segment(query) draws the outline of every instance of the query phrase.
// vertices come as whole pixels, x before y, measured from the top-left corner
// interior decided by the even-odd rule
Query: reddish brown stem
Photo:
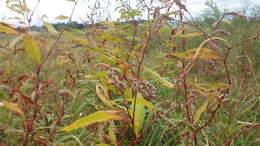
[[[230,146],[232,142],[236,139],[241,135],[255,128],[258,128],[260,125],[260,123],[255,123],[257,124],[252,125],[248,128],[243,129],[239,131],[239,132],[229,139],[224,143],[224,146]]]

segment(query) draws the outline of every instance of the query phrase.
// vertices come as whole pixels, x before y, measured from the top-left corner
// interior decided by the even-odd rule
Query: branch
[[[229,139],[224,143],[224,146],[230,146],[232,142],[236,139],[241,135],[255,128],[260,128],[257,126],[260,126],[260,123],[255,123],[257,124],[252,125],[248,128],[245,128],[241,130],[235,135]]]

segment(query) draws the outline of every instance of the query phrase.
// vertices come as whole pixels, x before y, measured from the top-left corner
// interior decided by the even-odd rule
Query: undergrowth
[[[6,0],[7,6],[17,14],[26,27],[16,27],[4,22],[0,22],[0,101],[0,145],[95,145],[100,146],[113,145],[117,146],[132,145],[148,146],[175,145],[234,145],[255,146],[260,144],[259,126],[260,80],[259,71],[260,23],[257,17],[247,17],[237,12],[221,12],[212,1],[208,3],[211,9],[210,13],[201,18],[194,18],[186,8],[185,4],[180,0],[158,1],[160,7],[151,1],[139,1],[137,8],[134,8],[126,2],[120,1],[117,11],[121,14],[120,21],[108,21],[94,22],[86,26],[84,30],[66,27],[58,29],[48,22],[43,22],[45,30],[41,32],[31,30],[31,22],[40,0],[33,9],[29,9],[24,1],[16,0]],[[70,16],[60,16],[56,18],[71,22],[78,0],[70,0],[74,6]],[[147,18],[141,21],[142,15],[149,13]]]

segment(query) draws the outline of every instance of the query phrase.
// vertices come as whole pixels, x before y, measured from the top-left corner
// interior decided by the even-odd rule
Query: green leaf
[[[140,16],[141,15],[141,11],[137,9],[131,9],[133,10],[128,10],[120,11],[121,15],[120,16],[121,19],[128,19],[136,17],[136,16]]]
[[[19,34],[19,32],[17,31],[11,26],[5,23],[0,23],[0,33],[13,34]]]
[[[204,92],[208,93],[218,90],[218,89],[228,87],[228,85],[224,83],[198,83],[194,85],[194,86]]]
[[[85,36],[86,33],[83,31],[79,29],[71,28],[69,30],[78,35]]]
[[[131,118],[134,118],[134,132],[136,136],[136,137],[140,137],[141,136],[141,132],[144,121],[145,115],[145,108],[144,104],[142,104],[136,103],[135,109],[135,113],[133,115],[134,103],[132,103],[130,108],[129,111]],[[136,98],[138,99],[136,100],[143,100],[139,98],[143,98],[141,94],[139,93],[138,93]]]
[[[35,63],[39,64],[41,63],[40,52],[40,48],[35,40],[35,39],[28,35],[24,35],[23,42],[26,52],[28,57],[34,61]]]
[[[98,74],[92,75],[86,75],[85,78],[88,79],[102,79],[106,78],[107,73],[104,71],[100,72],[96,73]]]
[[[153,78],[154,79],[158,81],[163,85],[169,88],[173,88],[174,86],[172,83],[162,77],[157,73],[154,71],[150,69],[146,68],[145,71],[147,71]]]
[[[97,144],[94,146],[111,146],[109,144],[103,143],[99,143],[101,144]]]
[[[75,122],[70,125],[63,128],[60,130],[68,132],[73,130],[76,129],[83,127],[88,126],[94,123],[100,122],[104,122],[112,120],[124,120],[125,118],[118,114],[119,112],[120,111],[112,110],[109,110],[105,111],[98,111],[87,116],[75,121]]]
[[[70,17],[62,15],[60,15],[55,18],[56,19],[61,20],[65,20],[70,18]]]
[[[114,146],[117,146],[116,137],[115,133],[114,132],[115,126],[114,128],[114,124],[112,121],[109,126],[109,138],[111,142]]]
[[[75,139],[78,143],[79,146],[84,146],[84,145],[80,140],[79,138],[73,135],[70,136]]]
[[[4,93],[0,93],[0,98],[4,98],[6,95]]]
[[[136,103],[145,105],[148,109],[152,111],[154,109],[154,105],[150,102],[143,98],[137,98]],[[129,100],[127,101],[134,102],[134,98],[129,98],[131,99],[127,99]]]
[[[55,34],[57,34],[58,33],[52,24],[51,24],[47,22],[43,22],[44,25],[48,31],[49,32]]]
[[[218,56],[216,54],[213,50],[206,48],[202,48],[201,50],[198,58],[201,59],[212,59],[219,60],[222,59]],[[174,53],[171,55],[178,57],[178,58],[189,59],[193,59],[198,49],[199,48],[194,48],[196,49],[191,49],[186,51],[182,53],[176,52],[178,53]]]
[[[106,52],[99,50],[94,50],[99,53],[101,54],[97,57],[98,61],[103,62],[112,66],[116,64],[117,62],[117,60],[113,57],[111,57],[104,53]]]
[[[9,48],[13,48],[18,44],[21,42],[22,42],[24,35],[22,35],[24,34],[20,35],[14,38],[11,42],[9,46]]]
[[[74,41],[84,46],[88,46],[89,44],[89,42],[82,39],[78,37],[72,33],[67,31],[64,32],[66,36],[67,36]]]

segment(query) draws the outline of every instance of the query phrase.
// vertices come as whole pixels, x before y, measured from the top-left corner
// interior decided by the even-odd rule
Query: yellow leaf
[[[94,146],[111,146],[109,144],[103,143],[99,143],[101,144],[97,144]]]
[[[112,22],[106,21],[101,21],[103,22],[99,22],[101,23],[99,24],[110,27],[114,27],[116,25]]]
[[[163,85],[169,88],[173,88],[174,86],[172,83],[162,77],[157,73],[156,72],[151,70],[151,69],[146,68],[145,71],[148,71],[146,72],[151,73],[149,74],[153,76],[152,77],[158,81]]]
[[[65,20],[70,18],[70,17],[62,15],[60,15],[55,18],[56,19],[61,20]]]
[[[41,60],[40,52],[40,48],[34,38],[31,37],[27,35],[25,35],[23,39],[23,43],[28,57],[34,61],[35,63],[40,64]]]
[[[67,31],[64,32],[66,36],[67,36],[74,41],[79,43],[80,44],[85,46],[89,45],[89,42],[86,41],[78,37],[72,33]]]
[[[112,104],[112,103],[109,98],[108,95],[107,91],[103,86],[99,84],[100,85],[96,85],[96,92],[98,96],[103,103],[109,107],[113,107]],[[99,90],[101,89],[104,91]],[[104,93],[101,93],[102,92]]]
[[[238,124],[247,125],[255,125],[257,123],[253,123],[241,121],[237,121]]]
[[[102,53],[96,58],[100,61],[103,62],[112,66],[116,64],[117,63],[117,59],[116,61],[113,57],[108,56],[104,53],[100,51],[97,53]]]
[[[0,23],[0,33],[13,34],[19,34],[19,32],[15,30],[12,26],[9,25],[4,23]]]
[[[104,71],[100,72],[96,73],[98,74],[92,75],[86,75],[85,78],[88,79],[102,79],[106,78],[106,72]]]
[[[194,124],[196,124],[196,123],[200,118],[203,112],[207,110],[206,109],[210,101],[214,96],[210,95],[209,95],[206,100],[205,100],[203,104],[198,110],[195,115],[194,120]]]
[[[197,83],[199,84],[195,84],[194,86],[199,89],[202,90],[202,91],[207,93],[215,91],[221,88],[227,87],[228,85],[224,83]]]
[[[220,60],[221,58],[215,54],[216,53],[212,50],[207,48],[202,48],[198,57],[198,58],[203,59],[213,59]],[[189,59],[193,59],[193,58],[195,55],[198,49],[196,47],[195,49],[191,49],[186,51],[187,52],[180,53],[176,52],[178,53],[173,53],[172,55],[180,58]]]
[[[136,103],[135,109],[135,113],[134,110],[134,103],[132,103],[130,108],[129,111],[130,115],[133,120],[134,117],[134,132],[136,136],[136,137],[140,137],[142,128],[144,122],[145,114],[145,108],[144,104],[142,104]],[[138,99],[136,100],[140,100],[140,98],[143,98],[141,94],[139,93],[138,93],[136,98]]]
[[[50,48],[49,47],[47,40],[46,40],[43,38],[38,37],[37,39],[42,46],[46,49]]]
[[[47,22],[43,22],[44,25],[48,31],[49,32],[55,34],[57,34],[58,33],[52,24],[51,24]]]
[[[152,111],[154,109],[154,105],[150,102],[143,98],[138,98],[136,101],[136,103],[145,105],[148,109]],[[134,102],[134,98],[129,98],[131,99],[127,99],[129,100],[127,101]]]
[[[204,34],[200,33],[189,33],[187,34],[180,34],[176,35],[176,37],[183,38],[191,38],[201,36]]]
[[[57,56],[56,60],[57,58],[57,64],[61,65],[62,67],[64,64],[68,64],[71,60],[65,56]]]
[[[0,102],[4,105],[3,106],[7,108],[13,112],[18,113],[24,116],[24,113],[20,108],[18,104],[8,102],[4,101]]]
[[[68,132],[73,130],[76,129],[86,126],[88,126],[94,123],[100,122],[104,122],[112,120],[124,120],[125,118],[118,114],[119,112],[120,111],[112,110],[108,110],[106,111],[98,111],[88,115],[89,116],[87,116],[75,121],[75,122],[70,125],[65,127],[60,130],[65,131],[67,131]]]

